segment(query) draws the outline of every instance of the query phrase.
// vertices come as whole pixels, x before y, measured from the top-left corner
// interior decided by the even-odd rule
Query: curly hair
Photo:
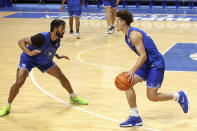
[[[54,30],[54,26],[55,27],[57,28],[61,25],[65,26],[66,22],[62,20],[58,19],[54,19],[51,23],[50,33],[51,32],[55,31]]]
[[[132,13],[131,13],[127,10],[121,10],[117,12],[116,15],[118,17],[125,21],[127,25],[130,25],[133,21],[133,17]]]

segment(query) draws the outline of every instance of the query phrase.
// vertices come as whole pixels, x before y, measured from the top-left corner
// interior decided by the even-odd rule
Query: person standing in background
[[[115,32],[115,25],[114,25],[116,17],[116,8],[119,3],[119,0],[104,0],[102,1],[106,11],[106,19],[108,27],[107,34],[112,34],[113,32],[114,30]]]
[[[69,24],[70,28],[69,35],[73,36],[72,35],[74,34],[73,27],[73,17],[75,18],[76,26],[76,35],[77,39],[80,39],[80,32],[79,34],[80,23],[81,7],[82,6],[84,5],[85,0],[80,1],[82,0],[62,0],[61,10],[63,11],[64,9],[64,5],[66,1],[67,1],[67,4],[68,8],[67,8],[69,15]]]

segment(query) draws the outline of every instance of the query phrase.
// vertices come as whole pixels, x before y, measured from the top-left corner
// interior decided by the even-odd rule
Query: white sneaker
[[[111,26],[112,30],[113,33],[115,30],[115,26]]]
[[[112,34],[112,27],[109,27],[107,31],[107,34]]]
[[[80,35],[79,32],[76,32],[76,35],[77,39],[80,39]]]
[[[69,37],[72,38],[73,38],[73,34],[74,32],[73,31],[69,31]]]

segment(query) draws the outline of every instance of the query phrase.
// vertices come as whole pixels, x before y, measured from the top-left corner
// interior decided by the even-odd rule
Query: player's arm
[[[36,50],[30,51],[27,47],[28,43],[29,44],[31,45],[32,43],[29,37],[28,38],[24,38],[18,41],[18,43],[19,47],[28,55],[31,56],[37,55],[36,54],[40,53],[40,50]]]
[[[64,5],[66,1],[67,0],[62,0],[61,10],[64,10]]]
[[[37,47],[41,47],[43,44],[45,40],[43,35],[41,34],[37,34],[31,37],[24,38],[18,41],[18,44],[19,46],[27,55],[32,56],[37,54],[40,53],[40,50],[34,50],[30,51],[27,47],[29,45],[33,45]]]
[[[136,31],[132,31],[129,37],[131,42],[136,49],[139,55],[139,56],[136,63],[132,68],[131,70],[126,73],[128,73],[128,77],[127,75],[129,81],[132,83],[134,79],[134,75],[137,70],[143,65],[147,58],[146,53],[143,42],[143,37],[141,33]]]
[[[27,47],[27,45],[31,44],[30,45],[32,44],[30,37],[26,37],[28,38],[24,38],[18,41],[18,44],[21,49],[27,54],[30,56],[31,56],[31,52]]]
[[[131,31],[130,38],[131,42],[136,49],[139,55],[139,56],[136,63],[131,70],[133,71],[131,72],[135,72],[143,65],[147,58],[146,53],[143,42],[143,36],[140,32],[134,31],[132,33]]]

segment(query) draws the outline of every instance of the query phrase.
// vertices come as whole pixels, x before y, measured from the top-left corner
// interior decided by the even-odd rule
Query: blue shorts
[[[69,17],[71,17],[75,16],[80,17],[81,13],[81,11],[68,11],[69,15]]]
[[[146,86],[149,88],[160,88],[163,81],[165,69],[163,68],[157,69],[159,68],[155,67],[147,69],[144,67],[139,68],[135,73],[135,76],[142,80],[146,80]]]
[[[116,8],[117,7],[116,2],[116,0],[103,0],[102,2],[105,7],[109,7],[109,6],[113,8]]]
[[[44,73],[45,72],[49,71],[51,69],[55,66],[57,65],[52,61],[45,65],[41,65],[31,61],[32,60],[25,60],[22,58],[21,57],[19,67],[17,68],[22,69],[24,69],[29,72],[33,69],[31,68],[37,67],[40,71]]]

